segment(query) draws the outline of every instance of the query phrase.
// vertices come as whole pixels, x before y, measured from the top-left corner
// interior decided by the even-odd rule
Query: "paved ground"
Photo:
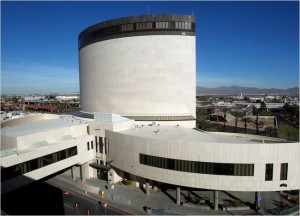
[[[146,206],[156,210],[154,214],[168,214],[193,215],[226,215],[230,214],[241,215],[252,215],[257,213],[254,210],[236,211],[206,210],[197,208],[193,208],[175,204],[176,192],[175,190],[169,190],[165,192],[151,190],[150,196],[146,196],[144,192],[140,188],[136,188],[134,185],[126,186],[120,183],[115,184],[113,192],[105,181],[93,178],[86,180],[86,184],[84,184],[77,178],[77,182],[73,182],[69,172],[66,172],[50,180],[58,184],[63,184],[70,189],[77,191],[84,194],[84,191],[87,191],[87,196],[91,196],[103,202],[107,202],[108,204],[133,214],[146,214]],[[281,197],[279,192],[263,193],[262,191],[261,195],[262,197],[260,214],[264,214],[266,210],[275,208],[281,205]],[[249,192],[223,192],[219,192],[219,201],[222,202],[228,200],[239,199],[245,202],[249,202],[250,205],[254,203],[255,193]],[[191,193],[192,196],[213,201],[213,191],[205,190],[198,190]],[[188,195],[187,190],[181,190],[181,201],[185,202],[184,197]],[[98,190],[104,191],[105,195],[105,199],[102,199]]]

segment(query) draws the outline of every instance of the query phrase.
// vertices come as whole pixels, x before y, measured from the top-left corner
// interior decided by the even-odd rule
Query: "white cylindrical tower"
[[[145,15],[116,19],[100,23],[85,29],[79,36],[80,93],[82,111],[90,113],[98,112],[115,113],[124,116],[137,117],[152,120],[150,116],[167,120],[177,116],[184,116],[186,120],[195,118],[196,82],[195,18],[194,16],[176,15]]]

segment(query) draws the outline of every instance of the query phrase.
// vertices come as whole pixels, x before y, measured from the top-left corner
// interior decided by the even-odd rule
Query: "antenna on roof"
[[[194,14],[194,8],[192,8],[192,17]]]

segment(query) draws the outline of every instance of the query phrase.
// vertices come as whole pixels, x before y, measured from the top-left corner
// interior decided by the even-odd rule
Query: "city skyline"
[[[154,14],[194,14],[196,18],[196,42],[197,86],[204,87],[233,86],[233,85],[262,88],[280,88],[285,89],[299,86],[299,17],[299,2],[2,2],[2,36],[1,89],[2,93],[30,93],[79,92],[78,42],[77,38],[80,32],[91,25],[111,19],[135,15]]]

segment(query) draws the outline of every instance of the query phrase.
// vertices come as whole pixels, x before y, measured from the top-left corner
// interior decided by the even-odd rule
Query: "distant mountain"
[[[258,94],[256,95],[265,94],[276,94],[289,95],[294,94],[299,95],[299,87],[295,87],[286,89],[281,89],[273,88],[265,89],[261,89],[253,87],[230,86],[223,86],[214,88],[210,88],[200,87],[197,86],[197,95],[211,95],[215,94],[222,95],[240,95],[241,93],[244,95],[253,95]]]

